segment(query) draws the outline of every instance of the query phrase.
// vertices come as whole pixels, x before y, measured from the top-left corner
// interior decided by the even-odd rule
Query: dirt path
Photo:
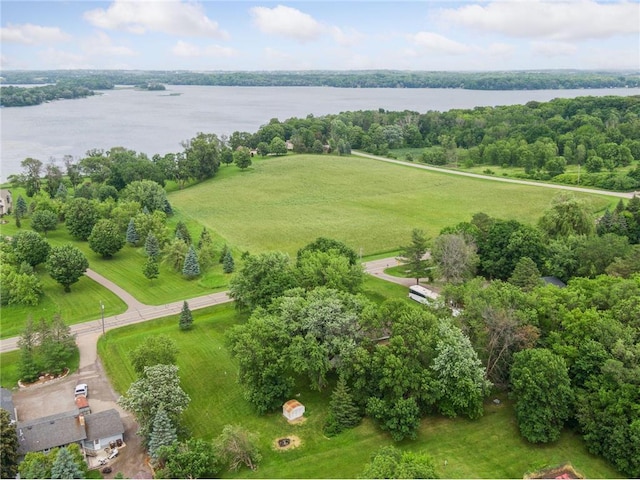
[[[437,167],[421,164],[416,164],[374,155],[358,151],[351,151],[353,155],[400,165],[443,173],[501,182],[511,183],[548,188],[559,190],[564,190],[624,198],[631,198],[636,194],[640,194],[639,192],[633,192],[629,193],[623,192],[617,192],[587,188],[556,184],[551,184],[532,181],[514,179],[473,173]]]

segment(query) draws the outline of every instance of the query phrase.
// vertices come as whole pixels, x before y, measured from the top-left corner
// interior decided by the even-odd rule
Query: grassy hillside
[[[353,157],[295,155],[256,160],[251,168],[243,172],[234,167],[223,167],[217,178],[184,190],[170,193],[170,200],[175,209],[215,231],[238,249],[251,251],[280,250],[293,254],[301,247],[320,236],[338,239],[367,255],[394,250],[409,240],[412,228],[422,228],[433,238],[443,227],[470,220],[474,213],[483,212],[495,217],[535,223],[557,191],[552,189],[502,183],[431,172]],[[576,194],[589,200],[597,212],[616,201],[605,196]]]

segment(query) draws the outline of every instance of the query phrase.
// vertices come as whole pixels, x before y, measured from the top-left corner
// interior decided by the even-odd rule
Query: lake
[[[109,149],[117,145],[151,155],[182,151],[181,142],[193,137],[199,132],[229,135],[236,130],[254,132],[273,117],[282,120],[293,117],[319,116],[346,111],[378,109],[393,110],[410,110],[422,113],[432,110],[441,111],[457,108],[521,104],[531,101],[546,101],[556,98],[571,98],[588,95],[640,95],[640,88],[617,89],[501,91],[480,91],[457,89],[348,89],[325,87],[246,87],[168,86],[166,91],[141,91],[130,88],[119,88],[88,98],[72,100],[62,100],[31,107],[0,108],[1,136],[0,181],[6,181],[8,175],[20,173],[20,162],[28,156],[46,162],[50,159],[61,160],[65,154],[80,158],[90,149]]]

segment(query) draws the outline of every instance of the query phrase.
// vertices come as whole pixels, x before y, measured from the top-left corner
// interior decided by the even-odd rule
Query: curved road
[[[539,182],[506,178],[448,169],[421,164],[416,164],[374,155],[358,151],[351,151],[353,155],[400,165],[454,175],[457,175],[501,182],[512,183],[533,186],[565,190],[623,198],[631,198],[636,194],[640,194],[640,192],[633,192],[629,193],[623,192],[617,192],[587,188],[556,184],[543,183]]]
[[[104,332],[126,325],[142,322],[180,313],[183,305],[183,301],[179,301],[157,306],[143,304],[126,291],[114,283],[92,270],[87,270],[86,275],[120,297],[127,305],[127,309],[124,313],[104,318]],[[71,333],[75,334],[80,350],[80,368],[94,363],[96,359],[96,343],[103,330],[102,320],[99,318],[95,320],[77,324],[71,326]],[[369,273],[385,280],[406,285],[416,283],[411,279],[399,278],[384,274],[384,269],[397,265],[397,260],[393,257],[369,262],[364,264],[365,270]],[[233,301],[225,291],[188,299],[189,308],[193,310]],[[17,350],[19,337],[13,337],[0,340],[0,353]]]

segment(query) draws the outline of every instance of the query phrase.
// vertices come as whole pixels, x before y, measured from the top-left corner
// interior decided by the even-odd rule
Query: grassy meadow
[[[172,337],[179,346],[178,362],[183,389],[191,396],[191,403],[184,415],[185,422],[192,435],[210,440],[218,436],[225,424],[240,424],[258,435],[263,460],[255,473],[245,469],[223,476],[235,478],[357,478],[372,455],[380,447],[393,444],[391,438],[366,419],[356,428],[332,438],[324,437],[322,429],[327,413],[329,390],[319,393],[300,386],[296,390],[297,398],[306,406],[305,423],[290,426],[279,412],[258,416],[243,398],[240,386],[236,383],[237,369],[226,348],[225,333],[230,327],[246,319],[229,304],[194,311],[194,329],[188,332],[178,330],[178,316],[112,330],[99,340],[98,349],[113,386],[123,394],[135,377],[127,354],[149,335],[165,334]],[[429,453],[433,458],[441,478],[522,478],[524,472],[569,461],[588,478],[613,478],[621,476],[602,459],[588,454],[579,436],[567,430],[562,435],[560,440],[550,445],[539,446],[530,444],[520,437],[514,418],[513,405],[503,397],[503,404],[496,406],[488,400],[483,417],[476,421],[431,416],[422,421],[417,440],[398,443],[399,448]],[[369,297],[379,299],[406,296],[406,288],[368,277],[364,291]],[[297,435],[301,440],[300,447],[287,451],[278,451],[273,444],[278,437]]]
[[[443,227],[470,220],[474,213],[483,212],[495,217],[535,223],[557,191],[550,189],[503,183],[419,170],[356,157],[296,155],[257,160],[245,172],[233,167],[222,167],[216,178],[168,195],[172,206],[186,217],[193,219],[214,231],[239,250],[252,252],[278,250],[294,254],[300,248],[320,236],[341,240],[366,256],[397,250],[398,246],[408,242],[412,228],[421,228],[431,237],[436,236]],[[616,200],[598,195],[576,194],[592,203],[594,211],[602,211],[608,206],[615,205]]]

